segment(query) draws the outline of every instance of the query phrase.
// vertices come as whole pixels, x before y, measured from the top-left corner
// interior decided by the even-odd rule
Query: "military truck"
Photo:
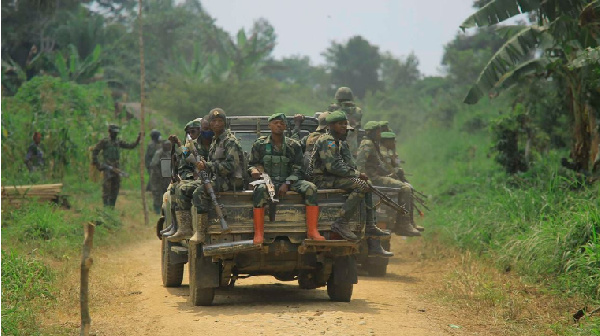
[[[209,226],[203,242],[193,243],[188,240],[174,243],[162,238],[161,253],[162,282],[165,287],[181,286],[184,274],[184,264],[188,264],[190,300],[193,305],[211,305],[217,288],[232,287],[239,278],[261,275],[271,275],[282,281],[298,281],[299,288],[312,289],[326,286],[330,300],[350,302],[354,284],[358,282],[356,258],[360,248],[357,243],[342,240],[329,230],[347,196],[343,190],[329,189],[318,191],[320,211],[318,228],[327,241],[306,240],[305,207],[300,195],[290,192],[275,205],[265,207],[264,244],[253,244],[252,189],[218,193],[219,202],[231,231],[223,235],[218,217],[213,209],[209,213]],[[258,136],[269,134],[266,117],[228,117],[228,126],[240,140],[244,150],[249,152],[252,144]],[[172,224],[175,219],[172,202],[174,184],[165,192],[161,215],[156,228],[160,240],[160,230]],[[363,204],[350,223],[356,234],[363,234],[366,212]],[[303,124],[301,136],[315,129],[318,124],[316,118],[306,118]],[[169,176],[169,164],[167,159],[161,163],[165,175]],[[191,211],[194,223],[199,219],[194,206]]]

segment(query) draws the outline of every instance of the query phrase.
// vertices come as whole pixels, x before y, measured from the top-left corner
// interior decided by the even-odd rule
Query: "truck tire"
[[[188,262],[189,266],[189,277],[190,299],[192,306],[209,306],[213,303],[215,292],[215,287],[210,287],[208,288],[201,286],[201,276],[203,261],[203,255],[197,252],[202,250],[202,245],[198,244],[190,245],[188,254],[189,258]]]
[[[366,265],[366,269],[368,273],[369,276],[376,277],[384,277],[387,273],[388,260],[386,259],[384,262],[380,261],[369,260]]]
[[[165,239],[161,239],[162,252],[161,261],[162,281],[164,287],[179,287],[182,283],[184,267],[184,263],[174,263],[171,257],[171,243]]]
[[[356,260],[351,256],[343,256],[335,259],[330,277],[327,282],[327,293],[331,300],[337,302],[350,302],[353,291],[353,286],[357,281]]]

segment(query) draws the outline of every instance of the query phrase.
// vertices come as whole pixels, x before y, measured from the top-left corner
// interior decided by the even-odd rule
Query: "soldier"
[[[337,102],[339,109],[345,113],[348,119],[349,125],[354,129],[358,129],[361,125],[362,113],[362,109],[355,105],[353,93],[351,89],[347,87],[340,87],[335,94],[335,98]],[[348,134],[347,141],[352,154],[356,155],[358,144],[358,132],[352,132]]]
[[[319,209],[317,201],[317,189],[314,184],[305,180],[301,169],[303,153],[299,142],[283,135],[287,127],[285,114],[279,113],[268,118],[271,135],[258,138],[251,148],[249,172],[254,180],[258,180],[263,172],[269,175],[280,197],[284,197],[289,189],[303,195],[305,203],[307,235],[308,239],[319,240],[326,240],[317,230],[318,224]],[[261,244],[264,239],[264,207],[267,203],[269,198],[266,184],[260,184],[255,186],[253,194],[254,239],[254,244]]]
[[[399,194],[399,203],[408,210],[409,214],[400,216],[398,225],[394,233],[404,236],[420,236],[420,232],[415,227],[412,216],[412,188],[409,184],[393,178],[394,172],[387,169],[386,165],[383,161],[379,149],[379,144],[381,137],[381,126],[379,122],[371,121],[366,124],[364,128],[367,133],[365,138],[362,140],[358,150],[357,161],[358,170],[362,172],[369,172],[369,177],[374,185],[397,188],[400,189]]]
[[[160,133],[157,129],[153,129],[150,133],[151,141],[148,145],[146,150],[145,157],[145,165],[148,173],[150,176],[150,164],[156,152],[162,145],[160,141]],[[151,191],[150,179],[146,187],[146,191]]]
[[[170,177],[162,177],[161,168],[161,159],[167,159],[171,157],[171,144],[168,140],[161,142],[161,147],[155,153],[149,165],[150,171],[150,186],[153,197],[153,207],[156,214],[160,214],[160,210],[162,205],[162,196],[169,186],[171,179]]]
[[[134,143],[127,143],[117,138],[120,131],[120,127],[116,125],[112,124],[108,126],[109,137],[101,140],[95,146],[92,152],[92,161],[99,171],[103,171],[103,205],[114,208],[119,191],[121,178],[120,174],[114,170],[119,170],[120,160],[120,148],[129,149],[133,149],[139,144],[141,137],[141,132]],[[98,160],[98,155],[101,151],[104,162],[100,163]]]
[[[349,128],[348,120],[344,112],[338,111],[330,113],[326,118],[330,132],[319,137],[314,146],[313,156],[309,173],[313,177],[313,181],[318,188],[335,188],[347,190],[350,194],[331,227],[332,231],[337,233],[344,239],[354,241],[360,240],[351,230],[349,226],[349,221],[363,198],[365,198],[366,208],[366,232],[372,236],[385,236],[389,234],[376,227],[374,221],[374,214],[371,193],[366,191],[358,179],[368,181],[367,175],[358,171],[345,139]],[[378,240],[369,240],[369,253],[389,257],[394,254],[383,250]]]
[[[214,108],[208,115],[208,120],[210,124],[210,128],[214,133],[207,160],[196,163],[197,169],[205,171],[212,176],[212,184],[215,192],[242,190],[247,179],[244,171],[247,166],[243,151],[238,139],[230,131],[226,129],[226,113],[220,108]],[[208,222],[208,213],[211,202],[210,197],[204,188],[197,188],[193,194],[193,201],[199,215],[200,219],[199,227],[196,231],[197,236],[191,239],[201,241]]]
[[[389,127],[389,122],[386,120],[382,121],[380,121],[381,128],[381,132],[391,132],[391,129]]]
[[[170,231],[168,231],[163,234],[169,241],[180,241],[188,238],[193,235],[192,223],[192,219],[190,211],[192,204],[193,194],[196,189],[202,185],[202,181],[198,180],[195,171],[193,157],[190,157],[191,151],[190,146],[195,146],[196,150],[200,153],[201,149],[196,140],[200,136],[202,120],[196,119],[187,123],[184,129],[186,133],[186,140],[188,134],[192,141],[186,142],[185,147],[176,135],[170,135],[169,140],[175,148],[175,153],[178,164],[178,174],[181,180],[175,187],[174,191],[175,197],[175,216],[177,224],[177,232],[173,226]]]
[[[25,163],[30,173],[37,171],[43,167],[44,163],[43,152],[40,145],[41,141],[41,133],[37,132],[34,132],[32,138],[33,142],[28,148],[25,159]]]
[[[395,133],[389,131],[385,132],[381,131],[380,151],[382,159],[386,165],[386,169],[389,171],[394,172],[399,169],[399,163],[395,147]]]
[[[326,118],[329,112],[323,112],[318,114],[318,120],[319,124],[315,131],[304,137],[300,142],[302,147],[303,153],[303,171],[307,171],[313,151],[314,145],[320,136],[321,136],[327,132],[327,123]]]

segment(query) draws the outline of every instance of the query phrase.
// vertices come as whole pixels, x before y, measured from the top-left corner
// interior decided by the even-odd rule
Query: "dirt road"
[[[442,266],[418,261],[420,243],[410,244],[398,237],[393,237],[394,251],[401,251],[391,261],[387,276],[383,278],[369,277],[361,273],[350,303],[329,302],[325,289],[307,290],[299,289],[296,282],[280,282],[271,277],[255,277],[238,280],[234,289],[218,291],[212,307],[194,307],[188,304],[187,268],[182,286],[178,288],[164,288],[161,283],[160,260],[160,240],[146,240],[118,251],[96,251],[91,275],[92,307],[92,330],[95,335],[330,335],[477,335],[486,334],[484,326],[456,327],[465,320],[458,311],[441,306],[428,298],[427,294],[443,280]],[[63,317],[75,332],[78,325],[78,318],[72,315]]]

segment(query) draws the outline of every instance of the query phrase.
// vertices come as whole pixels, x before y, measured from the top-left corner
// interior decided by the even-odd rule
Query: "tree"
[[[354,94],[360,98],[364,98],[368,91],[376,92],[382,88],[382,83],[379,78],[379,71],[381,66],[382,60],[378,47],[371,44],[360,36],[354,36],[345,44],[340,44],[333,41],[331,45],[323,54],[326,60],[326,68],[330,71],[333,86],[336,87],[346,86],[351,88]]]
[[[394,57],[391,53],[387,52],[382,55],[381,74],[382,82],[387,92],[401,87],[405,87],[413,84],[420,79],[421,79],[422,75],[418,69],[419,61],[416,55],[412,51],[408,56],[398,59]]]
[[[481,8],[462,23],[461,28],[494,25],[521,13],[536,13],[538,24],[509,27],[504,30],[509,38],[505,44],[492,56],[465,98],[465,103],[474,103],[491,91],[498,91],[513,85],[525,76],[539,74],[565,81],[566,85],[565,95],[569,98],[566,110],[570,112],[573,133],[571,156],[575,170],[589,170],[592,148],[591,143],[596,131],[592,129],[596,112],[591,106],[598,106],[600,92],[593,86],[594,70],[598,63],[576,67],[572,66],[580,53],[589,48],[597,48],[600,44],[600,0],[561,0],[540,2],[536,0],[493,0]],[[541,49],[541,57],[531,59],[531,53]]]

